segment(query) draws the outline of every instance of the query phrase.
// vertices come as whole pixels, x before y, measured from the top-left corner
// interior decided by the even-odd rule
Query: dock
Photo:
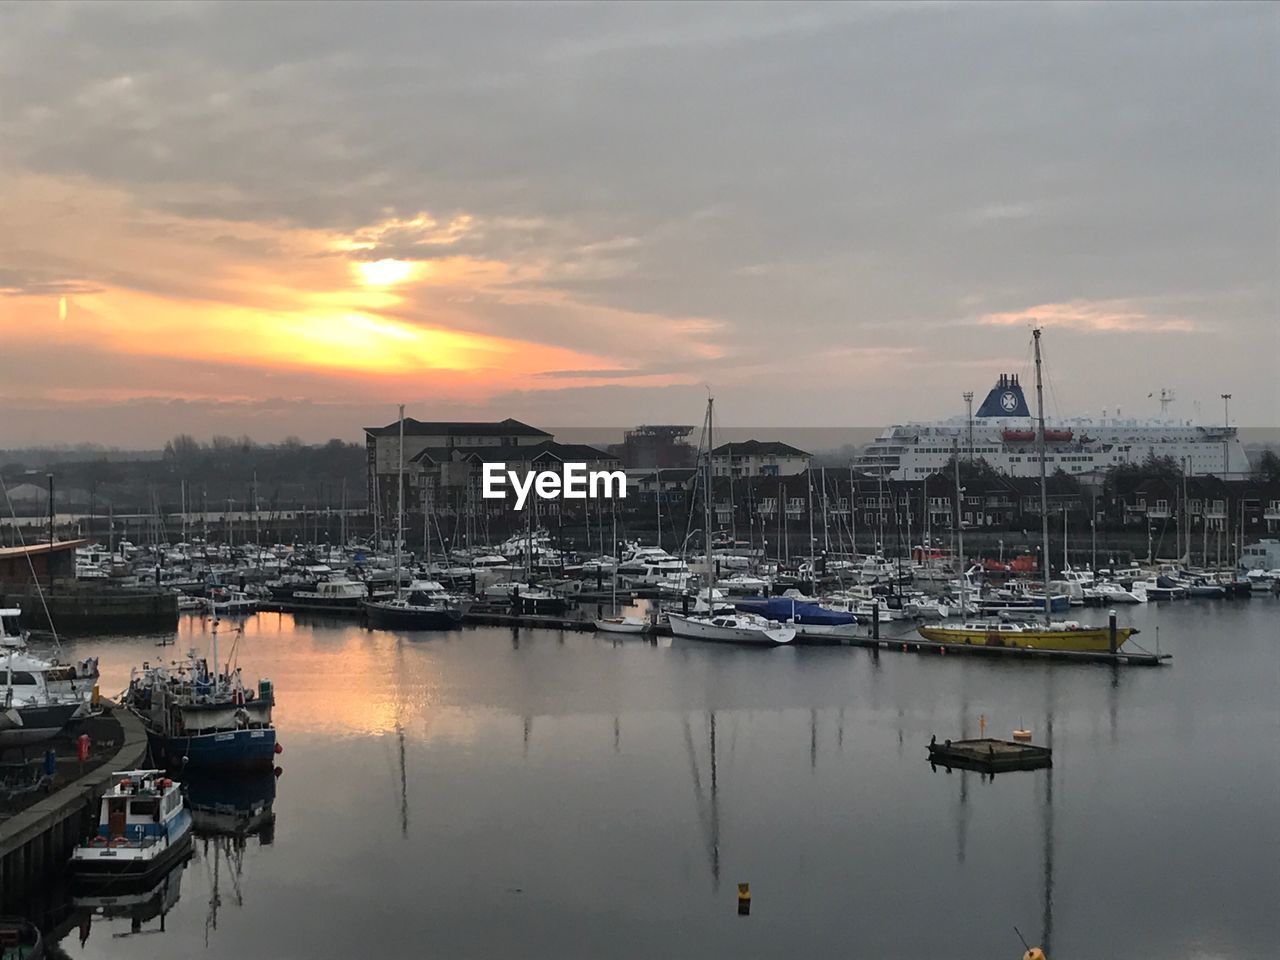
[[[989,774],[1020,770],[1032,770],[1052,766],[1052,752],[1050,748],[1024,743],[987,738],[938,742],[932,739],[928,747],[929,759],[931,763],[949,768],[965,769]]]
[[[33,893],[62,872],[68,863],[73,850],[96,820],[98,802],[112,783],[114,771],[134,769],[142,765],[147,753],[147,739],[141,722],[126,709],[109,707],[103,715],[77,725],[70,731],[74,735],[84,732],[96,739],[120,745],[114,751],[96,758],[96,764],[83,774],[62,784],[33,804],[21,807],[12,815],[0,820],[0,912],[20,909]],[[70,758],[60,754],[59,765],[63,770],[75,769],[74,753]]]

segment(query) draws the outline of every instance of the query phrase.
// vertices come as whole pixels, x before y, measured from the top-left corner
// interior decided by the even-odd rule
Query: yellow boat
[[[971,622],[956,626],[922,625],[917,628],[919,634],[925,639],[935,642],[966,645],[1088,652],[1111,652],[1111,627],[1086,627],[1070,621],[1049,626],[1003,622]],[[1115,633],[1115,649],[1119,649],[1137,629],[1128,627],[1117,627]]]

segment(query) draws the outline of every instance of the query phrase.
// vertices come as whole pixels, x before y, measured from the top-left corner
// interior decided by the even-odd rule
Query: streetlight
[[[1224,402],[1224,434],[1223,447],[1224,457],[1223,472],[1225,480],[1229,467],[1229,442],[1227,434],[1229,427],[1229,402],[1232,397],[1231,393],[1224,393],[1220,395]]]

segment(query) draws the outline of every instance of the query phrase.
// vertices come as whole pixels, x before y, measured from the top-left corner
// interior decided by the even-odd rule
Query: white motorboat
[[[739,612],[731,613],[726,612],[707,616],[688,616],[669,612],[668,619],[674,636],[678,637],[721,642],[775,646],[790,643],[796,635],[795,627],[768,620],[755,614]]]
[[[1134,591],[1127,590],[1120,584],[1108,581],[1095,581],[1091,586],[1084,588],[1085,601],[1105,606],[1117,604],[1136,604],[1146,602],[1147,598],[1145,591],[1140,594]]]
[[[209,604],[214,616],[241,616],[253,613],[257,607],[257,600],[242,591],[227,589],[211,591]]]

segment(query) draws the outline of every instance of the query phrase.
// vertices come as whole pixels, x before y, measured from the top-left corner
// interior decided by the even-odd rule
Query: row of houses
[[[852,525],[944,530],[958,519],[968,528],[1021,530],[1040,520],[1041,500],[1038,480],[966,467],[958,498],[953,477],[940,474],[896,482],[840,469],[810,469],[811,454],[781,442],[752,440],[718,445],[712,455],[714,521],[723,527],[804,518],[810,513]],[[427,422],[405,419],[403,439],[405,506],[409,512],[505,511],[509,505],[496,500],[481,504],[478,496],[486,463],[502,462],[513,471],[558,471],[567,463],[583,463],[589,471],[625,471],[627,499],[617,507],[628,512],[677,513],[690,507],[700,478],[696,467],[626,468],[617,453],[582,444],[557,442],[553,434],[513,419],[494,422]],[[1052,475],[1047,482],[1048,513],[1074,527],[1124,530],[1156,526],[1206,533],[1242,532],[1246,538],[1280,532],[1280,482],[1254,478],[1223,480],[1213,476],[1180,477],[1135,474],[1091,484],[1067,475]],[[398,422],[366,429],[370,499],[386,517],[396,510],[396,478],[400,461],[400,426]],[[585,511],[586,506],[540,501],[537,510],[548,516]]]
[[[501,463],[515,472],[558,470],[568,463],[583,463],[588,471],[612,471],[624,468],[619,453],[584,444],[558,442],[553,434],[513,419],[491,422],[429,422],[408,418],[379,427],[365,427],[369,500],[385,515],[397,508],[397,485],[402,457],[405,507],[410,513],[458,501],[461,496],[473,498],[482,481],[485,463]],[[812,455],[782,442],[750,440],[723,444],[713,449],[712,466],[715,476],[740,479],[797,475],[807,469]],[[673,495],[688,486],[695,471],[690,467],[658,468],[628,470],[628,489],[639,495],[653,495],[661,483],[665,495]]]

